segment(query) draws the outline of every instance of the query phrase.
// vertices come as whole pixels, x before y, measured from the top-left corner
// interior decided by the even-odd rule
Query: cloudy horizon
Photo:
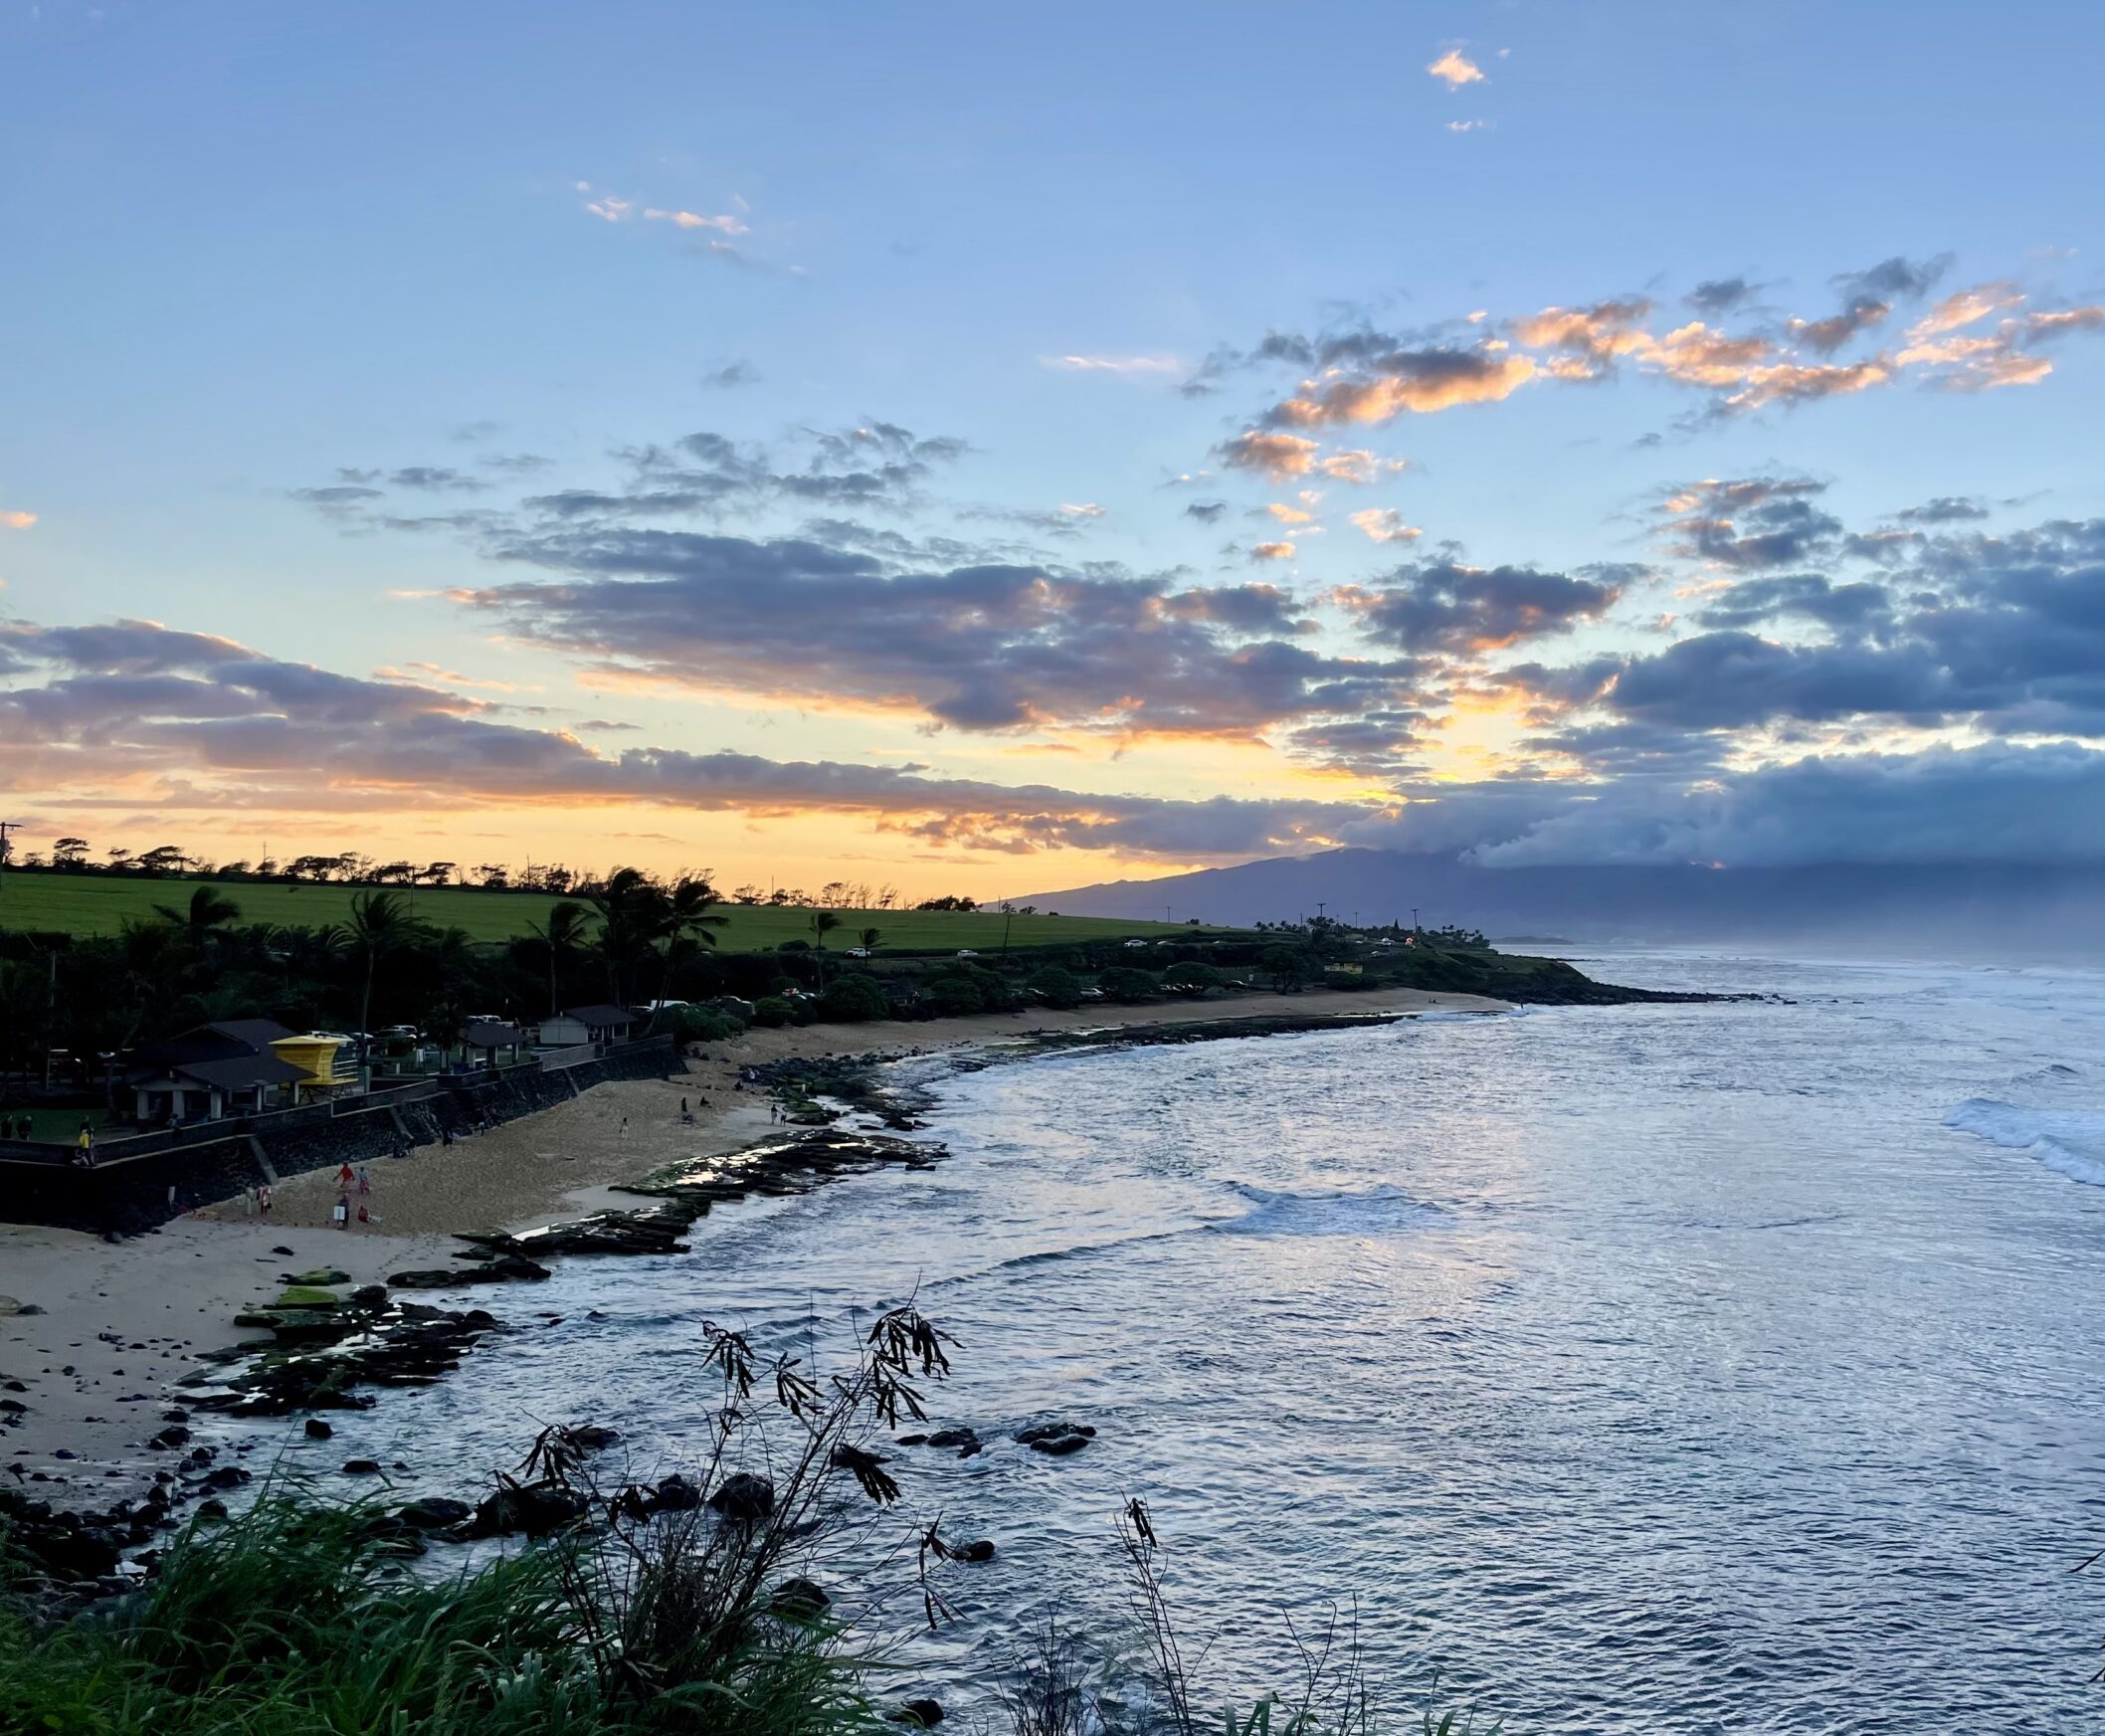
[[[0,24],[15,65],[6,231],[37,269],[0,285],[14,352],[0,473],[0,798],[30,851],[67,832],[132,846],[205,839],[222,858],[300,848],[713,867],[721,879],[870,877],[987,895],[1364,844],[1502,864],[2105,863],[2105,494],[2085,457],[2105,364],[2105,284],[2073,121],[2046,96],[2084,56],[1999,81],[2000,47],[1875,43],[1840,20],[1820,64],[1770,56],[1721,17],[1639,46],[1549,5],[1324,13],[1391,76],[1281,96],[1269,68],[1149,18],[1120,24],[1131,57],[1177,56],[1175,91],[1109,54],[1059,63],[1052,22],[837,19],[848,50],[813,68],[781,26],[644,7],[664,64],[579,64],[557,9],[525,6],[501,49],[439,17],[370,40],[350,23],[58,5]],[[1709,176],[1759,141],[1772,169],[1723,202]],[[1875,46],[1906,78],[1867,95],[1846,72]],[[694,102],[677,66],[740,67]],[[1978,137],[2025,171],[2002,180],[1961,146]],[[1679,142],[1633,148],[1635,104]],[[273,95],[295,65],[307,86],[296,111]]]

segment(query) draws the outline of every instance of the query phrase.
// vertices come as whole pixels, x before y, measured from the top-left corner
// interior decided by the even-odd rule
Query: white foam
[[[1985,1139],[2002,1148],[2023,1151],[2048,1168],[2086,1185],[2105,1187],[2105,1112],[2090,1110],[2042,1110],[2023,1108],[1996,1099],[1975,1097],[1959,1105],[1944,1118],[1946,1125]]]

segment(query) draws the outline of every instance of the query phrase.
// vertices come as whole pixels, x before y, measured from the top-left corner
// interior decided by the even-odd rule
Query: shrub
[[[1108,999],[1123,1002],[1136,1002],[1152,998],[1158,991],[1160,986],[1156,978],[1146,971],[1122,966],[1104,970],[1099,977],[1098,985]]]
[[[818,1017],[826,1022],[864,1022],[888,1017],[889,1008],[881,987],[869,976],[857,974],[843,977],[830,987],[820,1001]]]
[[[789,1025],[795,1021],[796,1009],[792,1003],[781,997],[771,995],[763,998],[755,1004],[754,1024],[766,1028],[777,1028]]]
[[[1212,966],[1201,962],[1183,962],[1173,966],[1163,974],[1163,984],[1165,988],[1195,999],[1201,997],[1210,989],[1220,987],[1224,980],[1223,973]]]
[[[745,1028],[744,1022],[729,1013],[693,1006],[667,1009],[660,1020],[660,1029],[670,1034],[680,1043],[722,1042],[739,1035]]]
[[[1028,979],[1026,986],[1045,1005],[1057,1009],[1068,1009],[1078,1006],[1081,998],[1080,985],[1070,972],[1056,965],[1049,965],[1039,970]]]
[[[967,1016],[987,1011],[987,1003],[980,987],[971,977],[962,973],[947,973],[927,983],[923,992],[922,1003],[934,1017],[952,1017]]]

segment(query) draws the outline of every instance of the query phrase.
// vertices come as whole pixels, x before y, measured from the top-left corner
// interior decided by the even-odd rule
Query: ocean
[[[1354,1640],[1392,1727],[1426,1706],[1469,1706],[1514,1734],[2105,1729],[2105,1688],[2090,1684],[2105,1624],[2105,1568],[2071,1571],[2105,1542],[2100,1317],[2105,1297],[2105,974],[1644,953],[1577,958],[1590,975],[1651,987],[1775,991],[1787,1001],[1430,1015],[1380,1029],[1048,1055],[1007,1064],[899,1063],[934,1096],[927,1131],[949,1158],[721,1211],[696,1226],[688,1256],[564,1263],[548,1284],[503,1293],[497,1311],[523,1328],[476,1353],[450,1381],[343,1420],[328,1450],[405,1458],[450,1492],[470,1492],[470,1468],[511,1464],[543,1421],[610,1423],[640,1470],[695,1459],[716,1394],[700,1366],[705,1318],[826,1358],[848,1354],[859,1318],[909,1295],[956,1340],[954,1378],[929,1393],[936,1424],[969,1423],[991,1444],[978,1457],[897,1448],[904,1497],[820,1571],[872,1631],[899,1635],[899,1682],[969,1705],[1046,1616],[1111,1644],[1131,1638],[1113,1520],[1136,1497],[1150,1509],[1204,1714],[1297,1682],[1296,1644],[1331,1624]],[[931,1638],[920,1627],[909,1541],[938,1514],[946,1536],[995,1540],[994,1562],[945,1570],[955,1621]],[[1046,1418],[1095,1427],[1084,1451],[1052,1460],[1009,1438]]]

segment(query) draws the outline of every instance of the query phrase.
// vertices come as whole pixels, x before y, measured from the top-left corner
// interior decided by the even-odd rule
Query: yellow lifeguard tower
[[[269,1047],[279,1058],[300,1068],[305,1076],[295,1082],[295,1093],[304,1098],[318,1092],[356,1085],[356,1073],[343,1069],[339,1063],[350,1048],[348,1041],[337,1034],[311,1033],[283,1038],[273,1042]]]

